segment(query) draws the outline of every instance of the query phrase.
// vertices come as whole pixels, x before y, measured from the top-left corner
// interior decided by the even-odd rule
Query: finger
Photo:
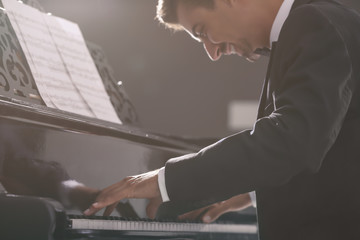
[[[252,204],[250,196],[247,192],[246,194],[241,194],[233,197],[227,201],[227,203],[232,211],[239,211],[244,209],[248,207]]]
[[[97,203],[95,207],[98,208],[103,208],[111,205],[124,199],[125,197],[126,199],[125,193],[121,190],[123,189],[112,189],[114,190],[103,191],[99,194],[95,201]]]
[[[103,216],[110,216],[113,211],[117,205],[119,203],[117,202],[116,202],[111,205],[107,206],[104,212]]]
[[[106,207],[113,204],[113,202],[109,203],[100,202],[96,202],[92,204],[88,209],[83,212],[85,216],[86,215],[93,215],[105,207]]]
[[[203,207],[205,208],[198,209],[184,214],[179,216],[178,219],[181,220],[195,220],[199,218],[205,213],[203,212],[206,212],[209,207]]]
[[[222,208],[219,205],[218,207],[214,207],[209,209],[208,210],[202,217],[202,221],[205,223],[210,223],[216,220],[222,215],[227,212],[227,211]]]
[[[151,199],[146,209],[147,216],[152,219],[154,219],[156,215],[157,211],[159,207],[162,202],[162,199],[160,198],[155,198]]]
[[[123,191],[123,187],[121,182],[114,184],[102,190],[98,196],[97,197],[94,203],[86,210],[84,212],[85,215],[92,215],[94,214],[103,208],[111,205],[125,198],[126,191]],[[111,209],[110,207],[108,211],[112,210]]]
[[[87,209],[82,213],[87,216],[92,215],[96,213],[103,208],[101,207],[99,207],[99,203],[97,202],[94,203]]]

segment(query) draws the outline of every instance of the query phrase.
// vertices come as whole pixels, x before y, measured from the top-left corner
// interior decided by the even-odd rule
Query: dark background
[[[259,97],[268,59],[262,59],[256,63],[249,63],[245,60],[235,56],[227,56],[222,58],[217,62],[212,62],[207,56],[201,45],[184,33],[172,33],[161,26],[154,19],[157,0],[39,0],[44,8],[55,15],[60,16],[78,23],[86,39],[102,46],[118,78],[122,81],[136,108],[143,127],[150,130],[165,133],[188,136],[211,136],[222,137],[232,132],[228,126],[228,104],[232,101],[257,101]],[[360,10],[360,0],[342,0],[346,3]]]

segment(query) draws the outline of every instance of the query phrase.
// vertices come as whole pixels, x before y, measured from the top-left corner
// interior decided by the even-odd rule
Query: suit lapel
[[[264,81],[264,82],[260,99],[260,101],[257,115],[257,119],[264,117],[264,113],[267,101],[268,94],[268,87],[270,78],[270,74],[273,62],[273,57],[276,50],[276,46],[277,44],[275,41],[272,46],[272,49],[270,54],[270,58],[267,70],[266,77]],[[296,8],[300,6],[314,1],[315,0],[295,0],[291,10],[292,11]]]
[[[260,101],[259,107],[258,108],[257,119],[264,117],[264,111],[266,106],[268,93],[268,88],[270,76],[270,74],[273,62],[273,57],[276,50],[276,47],[277,43],[273,41],[272,46],[269,62],[265,79],[263,85]]]

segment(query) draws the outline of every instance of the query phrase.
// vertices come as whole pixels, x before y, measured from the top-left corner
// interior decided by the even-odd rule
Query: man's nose
[[[212,43],[209,41],[204,41],[203,44],[204,48],[208,55],[211,60],[216,61],[220,58],[222,54],[221,50],[221,46],[220,44],[216,44]]]

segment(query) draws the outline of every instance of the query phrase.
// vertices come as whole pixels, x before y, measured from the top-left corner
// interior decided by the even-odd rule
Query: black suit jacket
[[[166,164],[165,174],[166,186],[171,201],[189,201],[209,199],[217,200],[225,199],[238,194],[256,190],[257,195],[260,236],[263,240],[280,239],[360,239],[360,95],[359,91],[360,73],[360,16],[355,12],[331,0],[300,0],[295,2],[289,16],[282,29],[276,47],[272,49],[267,75],[260,104],[258,118],[252,130],[244,131],[221,140],[197,153],[169,160]]]

